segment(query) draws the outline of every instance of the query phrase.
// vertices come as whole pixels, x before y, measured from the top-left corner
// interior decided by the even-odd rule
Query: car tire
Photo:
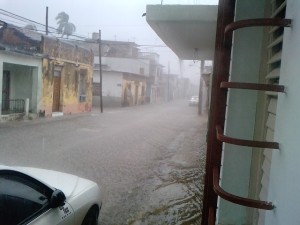
[[[98,221],[99,209],[98,211],[97,207],[92,207],[87,213],[82,223],[82,225],[98,225]]]

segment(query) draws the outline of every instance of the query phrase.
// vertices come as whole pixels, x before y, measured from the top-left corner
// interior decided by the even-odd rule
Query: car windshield
[[[5,175],[1,174],[0,177],[0,224],[6,225],[13,224],[19,224],[23,221],[25,221],[29,218],[34,215],[39,211],[43,209],[47,205],[48,201],[47,196],[42,193],[37,189],[34,189],[35,185],[28,181],[19,177],[12,175]]]
[[[115,225],[134,224],[200,224],[205,173],[207,118],[210,101],[209,97],[211,88],[210,79],[213,66],[214,46],[217,14],[218,0],[179,1],[175,0],[152,0],[68,1],[50,0],[36,1],[0,0],[0,106],[0,163],[14,170],[21,171],[43,183],[53,190],[60,189],[64,194],[67,202],[51,215],[56,221],[67,221],[78,209],[86,210],[79,213],[82,217],[98,217],[87,213],[96,209],[100,210],[99,224]],[[14,209],[29,210],[25,217],[33,213],[49,200],[26,184],[7,177],[0,177],[0,199],[14,195],[15,203],[24,202]],[[99,188],[96,202],[91,198],[97,191],[90,189],[87,180],[95,182]],[[7,206],[0,200],[0,216],[8,213],[1,210]],[[14,216],[10,212],[6,219]],[[57,174],[52,171],[64,172]]]

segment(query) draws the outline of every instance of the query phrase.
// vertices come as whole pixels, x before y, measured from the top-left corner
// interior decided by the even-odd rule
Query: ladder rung
[[[220,87],[223,88],[229,88],[244,89],[255,90],[264,91],[281,92],[285,92],[285,89],[283,85],[267,84],[250,83],[234,82],[221,82]]]
[[[272,18],[262,18],[260,19],[249,19],[237,21],[227,25],[225,28],[225,33],[231,32],[237,29],[248,27],[261,26],[273,26],[290,27],[291,25],[291,19]]]
[[[222,198],[233,203],[249,207],[254,208],[268,210],[273,210],[275,207],[272,202],[269,202],[251,199],[238,196],[232,194],[227,192],[220,187],[219,182],[220,178],[219,174],[219,170],[218,167],[215,166],[213,169],[213,188],[216,194],[220,196]]]
[[[217,132],[217,138],[219,141],[231,144],[242,146],[253,147],[257,147],[273,149],[279,149],[279,143],[275,142],[256,141],[250,140],[240,139],[229,137],[223,134],[223,131],[220,125],[219,124],[216,128]]]

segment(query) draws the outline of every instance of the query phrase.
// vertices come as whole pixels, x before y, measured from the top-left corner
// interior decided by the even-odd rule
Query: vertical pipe
[[[230,44],[232,40],[232,34],[228,35],[226,45],[224,44],[225,30],[226,26],[234,21],[235,1],[237,0],[219,0],[216,37],[215,46],[214,64],[212,82],[211,103],[210,108],[207,141],[206,170],[202,216],[202,225],[211,225],[215,224],[216,220],[217,201],[218,197],[213,188],[213,168],[216,167],[220,170],[222,153],[222,143],[217,140],[216,131],[216,125],[221,124],[223,125],[225,120],[226,106],[227,92],[220,89],[220,83],[223,81],[227,81],[229,76],[231,48]],[[209,211],[211,211],[211,215],[209,215]]]
[[[168,81],[167,79],[168,85],[168,89],[167,100],[169,103],[170,99],[170,62],[168,62]]]
[[[48,5],[46,8],[46,35],[48,35]]]
[[[0,86],[2,91],[3,85],[3,68],[4,70],[3,65],[3,58],[1,58],[0,63]],[[3,93],[4,92],[0,91],[0,107],[1,105],[0,112],[0,122],[1,120],[2,110],[2,106],[4,103],[2,102],[3,98],[3,96],[2,98]]]
[[[101,30],[99,30],[99,65],[100,81],[100,88],[99,86],[100,90],[100,110],[102,114],[103,112],[103,106],[102,91],[102,62],[101,55],[102,57],[101,48]]]
[[[25,115],[27,119],[29,115],[29,98],[26,98],[25,103]]]
[[[201,62],[200,72],[199,87],[199,94],[198,99],[199,97],[198,104],[198,115],[201,115],[202,113],[202,102],[203,92],[202,94],[203,90],[203,86],[202,75],[204,72],[204,68],[205,60],[201,60],[200,62]]]

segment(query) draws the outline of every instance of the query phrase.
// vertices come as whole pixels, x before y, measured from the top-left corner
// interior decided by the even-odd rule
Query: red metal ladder
[[[223,130],[225,120],[227,91],[223,91],[231,88],[263,91],[268,91],[284,93],[286,88],[282,85],[272,84],[230,82],[228,81],[230,66],[230,62],[232,35],[233,31],[237,29],[256,26],[268,26],[291,27],[291,19],[270,18],[254,19],[244,20],[233,22],[235,1],[233,0],[220,1],[219,10],[218,21],[222,21],[217,26],[217,36],[215,50],[214,75],[213,82],[210,118],[209,122],[208,143],[206,165],[206,171],[202,220],[202,225],[215,225],[215,216],[217,205],[217,197],[219,196],[224,199],[239,205],[261,209],[270,210],[275,208],[274,203],[263,201],[240,197],[227,192],[220,187],[219,183],[220,177],[221,153],[223,143],[229,143],[234,145],[275,149],[279,149],[279,143],[253,140],[247,140],[231,137],[224,135]]]

